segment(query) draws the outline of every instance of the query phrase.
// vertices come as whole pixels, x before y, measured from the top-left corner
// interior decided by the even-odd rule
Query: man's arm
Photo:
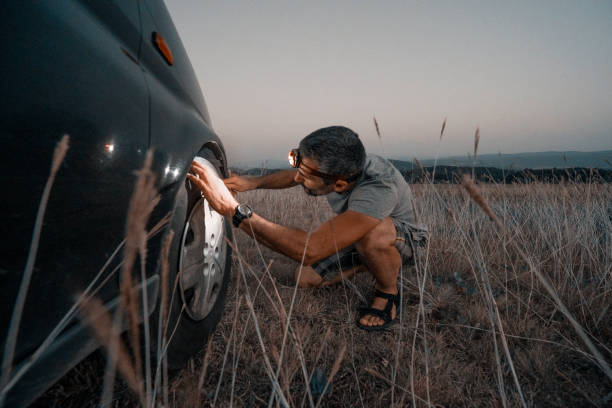
[[[305,231],[276,224],[261,217],[254,213],[250,218],[245,220],[240,224],[240,228],[248,234],[261,240],[263,244],[299,262],[304,258],[304,264],[309,265],[332,254],[341,249],[356,242],[382,221],[378,219],[355,211],[347,211],[324,223],[309,236]],[[233,217],[238,202],[227,188],[222,180],[218,178],[214,172],[194,161],[190,169],[196,174],[187,174],[188,179],[203,192],[211,207],[221,214],[229,218]]]
[[[232,176],[224,180],[225,185],[231,190],[238,191],[245,191],[257,189],[281,189],[295,186],[297,184],[294,179],[297,170],[293,169],[288,170],[282,170],[268,175],[255,177],[249,177],[232,175]]]
[[[244,220],[240,225],[240,229],[272,249],[281,253],[299,262],[304,261],[304,265],[308,266],[315,262],[325,258],[358,241],[382,221],[355,211],[346,211],[324,223],[309,236],[307,232],[297,229],[287,227],[274,223],[259,216],[254,212],[251,218]]]

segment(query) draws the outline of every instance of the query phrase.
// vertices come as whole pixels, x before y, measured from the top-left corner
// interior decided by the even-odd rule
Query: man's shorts
[[[357,266],[364,265],[354,244],[340,250],[330,256],[312,264],[312,268],[322,277],[331,278],[341,270],[343,271]],[[402,259],[402,264],[407,265],[414,265],[414,259],[411,241],[412,237],[411,233],[405,225],[398,221],[392,219],[396,230],[396,237],[394,245],[400,254]]]

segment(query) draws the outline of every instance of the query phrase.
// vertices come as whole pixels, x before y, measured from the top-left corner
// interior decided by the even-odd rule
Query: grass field
[[[401,322],[388,332],[368,334],[355,326],[356,306],[371,299],[374,279],[366,272],[336,287],[320,289],[295,289],[292,275],[299,264],[258,245],[240,231],[235,231],[234,265],[223,318],[209,344],[172,382],[168,395],[171,406],[323,406],[328,407],[425,406],[605,406],[612,403],[612,381],[608,375],[612,349],[612,187],[607,184],[532,184],[516,185],[478,185],[472,196],[460,185],[413,185],[417,215],[430,229],[429,245],[419,250],[417,266],[402,268],[401,290],[403,295]],[[257,213],[277,223],[310,230],[333,215],[325,199],[308,197],[298,187],[287,190],[242,192],[238,200],[250,203]],[[71,375],[47,393],[45,401],[62,401],[61,406],[84,406],[83,399],[62,399],[62,394],[81,395],[95,383],[96,361],[77,366]],[[116,406],[131,406],[137,400],[119,383],[115,397]],[[493,211],[488,216],[476,202]]]
[[[230,289],[227,310],[206,357],[206,379],[200,381],[201,363],[185,371],[173,386],[179,407],[216,400],[216,405],[267,405],[272,389],[268,365],[279,372],[278,384],[290,406],[310,405],[307,376],[332,378],[330,391],[321,399],[324,406],[402,406],[411,404],[445,406],[520,406],[522,398],[528,406],[603,406],[612,399],[609,380],[532,271],[530,263],[549,279],[564,304],[608,362],[611,358],[612,316],[609,310],[612,285],[612,191],[609,185],[559,185],[533,184],[508,186],[492,185],[482,187],[482,195],[507,230],[502,233],[472,201],[461,185],[413,186],[419,219],[432,229],[429,247],[421,249],[418,268],[403,270],[403,316],[401,325],[384,334],[362,332],[354,324],[356,308],[362,299],[370,299],[374,281],[366,272],[351,283],[332,288],[295,291],[291,278],[298,264],[257,245],[242,233],[235,234],[238,252],[234,283]],[[244,193],[239,200],[251,203],[260,214],[276,222],[308,230],[332,215],[324,198],[310,199],[297,188],[284,191],[259,191]],[[289,334],[283,338],[286,315],[290,314]],[[202,392],[192,392],[200,382]]]

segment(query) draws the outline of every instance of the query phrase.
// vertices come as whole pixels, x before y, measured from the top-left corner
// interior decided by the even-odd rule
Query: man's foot
[[[344,279],[348,279],[352,277],[357,273],[367,270],[363,264],[346,270],[341,273],[339,273],[333,278],[329,280],[323,279],[311,266],[304,266],[296,268],[294,275],[299,288],[304,288],[329,287],[338,284]]]
[[[299,288],[311,288],[320,287],[324,280],[312,267],[308,266],[302,266],[297,268],[294,274],[295,280]]]
[[[363,308],[359,308],[359,317],[357,322],[357,326],[365,330],[370,331],[383,330],[390,326],[396,322],[397,308],[400,301],[399,294],[386,293],[376,290],[374,300],[372,303],[371,307]]]
[[[366,266],[360,265],[355,267],[345,270],[338,274],[333,278],[329,280],[325,280],[321,283],[320,287],[326,287],[333,286],[339,284],[343,280],[351,278],[357,274],[367,270]]]

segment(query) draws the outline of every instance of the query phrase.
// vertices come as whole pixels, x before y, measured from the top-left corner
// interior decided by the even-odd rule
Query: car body
[[[152,168],[161,198],[149,221],[149,228],[169,213],[171,221],[149,241],[145,281],[138,282],[142,295],[146,290],[149,311],[157,310],[160,299],[160,249],[163,238],[171,228],[175,235],[171,246],[170,269],[173,277],[187,261],[201,269],[204,261],[199,246],[188,252],[196,222],[212,221],[201,213],[208,209],[206,202],[184,180],[194,157],[215,167],[220,175],[228,175],[224,147],[213,129],[204,99],[184,48],[162,0],[77,0],[26,2],[10,0],[3,6],[7,17],[2,27],[3,53],[2,107],[0,111],[0,167],[2,246],[0,257],[0,335],[4,367],[9,361],[11,369],[0,385],[0,405],[12,406],[29,403],[77,363],[100,346],[74,309],[75,302],[97,276],[95,296],[112,312],[119,302],[120,270],[127,211],[136,178],[149,150],[153,152]],[[36,217],[55,147],[64,134],[69,136],[69,149],[53,184],[46,209],[31,281],[28,286],[14,353],[7,352],[9,328],[33,238]],[[231,253],[219,238],[215,243],[224,255],[215,262],[218,274],[210,307],[192,319],[174,314],[174,319],[185,319],[184,336],[190,337],[191,324],[196,330],[195,340],[202,340],[213,329],[221,314]],[[227,234],[231,233],[226,221],[216,214],[214,227]],[[181,280],[179,301],[189,302],[190,295]],[[198,234],[205,234],[206,226],[197,224]]]

